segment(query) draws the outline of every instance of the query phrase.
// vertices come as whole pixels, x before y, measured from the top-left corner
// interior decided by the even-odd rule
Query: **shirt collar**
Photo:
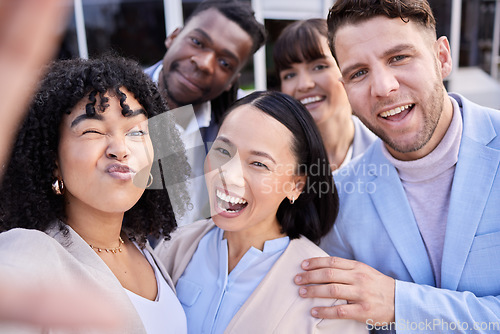
[[[159,77],[160,73],[163,68],[163,64],[161,62],[157,67],[152,74],[152,78],[153,82],[158,83],[159,81]]]
[[[207,127],[210,125],[211,117],[211,103],[212,102],[208,101],[195,106],[193,106],[194,111],[198,125],[200,128]]]

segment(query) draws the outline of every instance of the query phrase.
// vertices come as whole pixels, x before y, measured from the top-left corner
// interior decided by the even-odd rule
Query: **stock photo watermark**
[[[418,321],[413,321],[404,319],[400,319],[395,322],[388,323],[386,322],[376,322],[371,319],[366,320],[366,329],[371,330],[375,329],[379,330],[412,331],[412,333],[431,333],[456,332],[456,331],[473,333],[479,331],[500,331],[500,322],[488,322],[484,321],[482,322],[476,321],[472,322],[456,320],[452,321],[438,318],[428,319]]]

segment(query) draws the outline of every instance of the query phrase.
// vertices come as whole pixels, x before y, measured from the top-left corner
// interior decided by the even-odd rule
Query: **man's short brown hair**
[[[405,22],[411,21],[416,23],[429,30],[435,35],[436,27],[436,22],[429,4],[426,0],[337,0],[331,8],[329,12],[327,21],[328,27],[328,35],[329,45],[333,55],[336,56],[335,51],[334,39],[336,33],[341,26],[348,24],[354,24],[362,22],[378,16],[384,16],[388,18],[399,18]]]

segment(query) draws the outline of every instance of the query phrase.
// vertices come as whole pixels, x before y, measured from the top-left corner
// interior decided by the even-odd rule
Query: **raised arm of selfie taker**
[[[24,326],[47,327],[63,329],[92,328],[98,328],[104,331],[118,330],[121,318],[112,303],[102,297],[99,292],[85,285],[79,284],[72,285],[58,284],[52,281],[42,286],[28,279],[24,276],[20,277],[18,275],[8,274],[0,268],[1,275],[0,280],[0,324],[0,332],[18,333],[20,324]]]
[[[2,105],[0,115],[0,164],[3,164],[9,155],[11,142],[17,132],[18,125],[24,115],[30,98],[36,87],[36,83],[40,76],[42,66],[50,60],[59,44],[60,39],[70,6],[69,0],[22,0],[8,1],[1,0],[0,5],[0,98]]]
[[[382,323],[394,322],[395,316],[395,310],[394,306],[395,296],[395,280],[383,274],[369,266],[360,262],[336,257],[322,257],[320,258],[313,258],[303,261],[301,265],[305,271],[296,275],[295,283],[300,286],[299,293],[302,297],[309,298],[315,297],[324,298],[345,299],[349,303],[330,307],[316,307],[311,310],[311,314],[317,318],[340,319],[353,319],[364,323],[371,321]]]
[[[66,0],[0,0],[0,99],[2,106],[0,113],[0,165],[4,165],[9,156],[11,143],[25,114],[30,99],[36,87],[37,80],[43,74],[41,70],[54,54],[57,49],[70,6],[70,2]],[[66,288],[47,280],[47,287],[42,289],[37,285],[32,284],[20,273],[7,272],[0,267],[0,333],[16,331],[19,323],[30,325],[64,328],[98,327],[102,329],[116,329],[119,317],[106,300],[101,300],[96,292],[78,284],[78,289]],[[4,327],[11,323],[15,326],[7,331],[3,331]]]

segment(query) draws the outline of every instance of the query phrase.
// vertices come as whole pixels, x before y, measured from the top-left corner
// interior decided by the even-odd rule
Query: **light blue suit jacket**
[[[332,231],[322,240],[321,247],[330,254],[363,262],[396,279],[395,310],[397,332],[459,332],[470,333],[476,324],[481,332],[500,333],[500,176],[499,172],[500,154],[500,112],[477,105],[458,95],[449,94],[458,101],[462,113],[463,125],[462,138],[453,182],[443,251],[441,289],[437,288],[429,258],[413,214],[396,170],[382,154],[380,139],[363,155],[336,173],[335,178],[340,198],[340,213]],[[468,331],[462,331],[467,325]]]

